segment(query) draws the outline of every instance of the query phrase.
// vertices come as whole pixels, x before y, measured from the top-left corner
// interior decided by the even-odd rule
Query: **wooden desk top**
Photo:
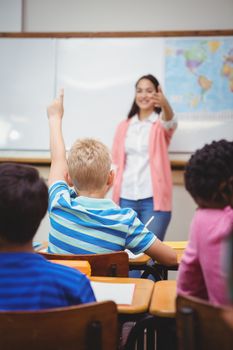
[[[111,283],[135,283],[135,288],[134,292],[133,301],[131,305],[124,305],[118,304],[117,307],[119,314],[135,314],[147,312],[149,308],[150,304],[151,297],[153,290],[154,286],[154,282],[150,280],[143,279],[137,278],[133,278],[111,277],[93,277],[89,277],[91,281]]]
[[[167,245],[176,250],[182,249],[183,251],[186,248],[188,241],[164,241],[163,243]]]
[[[58,260],[54,259],[56,260],[49,260],[53,263],[55,263],[67,266],[78,270],[84,274],[89,277],[91,276],[91,267],[89,262],[84,260],[85,261],[77,260]]]
[[[174,280],[162,280],[162,281],[155,282],[150,305],[149,312],[153,315],[161,317],[168,317],[172,318],[175,317],[176,307],[175,308],[176,294],[176,281]]]
[[[176,251],[178,259],[178,264],[177,264],[178,266],[180,262],[185,248],[186,248],[188,241],[166,241],[162,242],[164,243],[172,248]],[[129,258],[129,265],[133,266],[147,264],[151,258],[148,255],[144,254],[136,258]]]

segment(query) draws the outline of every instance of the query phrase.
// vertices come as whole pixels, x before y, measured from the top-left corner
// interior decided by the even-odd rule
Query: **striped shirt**
[[[59,265],[48,261],[37,253],[0,253],[0,310],[35,310],[67,306],[96,301],[88,278],[80,272],[62,265]]]
[[[156,239],[154,233],[148,231],[138,218],[136,212],[129,208],[121,208],[110,199],[100,199],[78,196],[64,181],[60,181],[53,184],[49,189],[49,209],[50,225],[49,244],[48,251],[52,253],[68,254],[85,254],[108,253],[129,249],[135,254],[142,252],[149,248]]]

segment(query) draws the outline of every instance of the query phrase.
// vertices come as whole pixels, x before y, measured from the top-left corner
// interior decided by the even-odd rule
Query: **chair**
[[[87,254],[83,255],[59,254],[53,254],[45,252],[37,252],[49,260],[85,260],[89,262],[91,266],[91,276],[98,276],[121,277],[128,277],[129,266],[128,255],[127,253],[123,251],[110,253],[102,254]]]
[[[117,312],[116,304],[110,300],[106,302],[92,303],[68,307],[35,311],[0,311],[0,349],[9,350],[28,349],[39,350],[43,349],[50,350],[116,350],[118,345],[118,335]]]
[[[233,350],[233,332],[224,321],[221,314],[223,310],[223,308],[211,305],[207,302],[197,298],[191,297],[186,297],[178,296],[176,302],[177,311],[176,314],[177,329],[178,345],[178,350],[215,350],[219,349],[224,350]]]
[[[124,337],[121,345],[121,349],[124,350],[130,350],[141,349],[154,350],[155,348],[155,324],[154,317],[148,314],[144,314],[141,318],[138,319],[136,323],[132,323],[131,329],[130,330],[125,340]],[[123,327],[123,331],[124,333],[124,329]]]

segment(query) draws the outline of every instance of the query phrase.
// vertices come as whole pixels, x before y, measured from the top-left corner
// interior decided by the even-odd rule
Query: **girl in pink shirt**
[[[225,305],[230,303],[230,299],[227,290],[227,274],[224,270],[224,259],[226,255],[226,241],[228,237],[233,230],[233,142],[229,142],[225,140],[221,140],[217,142],[215,141],[199,150],[192,156],[187,165],[185,172],[185,187],[199,206],[193,218],[190,230],[189,242],[181,262],[179,269],[177,289],[178,294],[195,296],[209,301],[214,304]]]
[[[140,220],[145,224],[153,216],[154,218],[148,226],[148,229],[153,232],[159,239],[163,240],[168,225],[171,217],[172,195],[172,181],[169,157],[168,156],[168,147],[177,123],[173,116],[172,108],[163,93],[157,79],[151,75],[147,75],[141,77],[136,84],[136,93],[134,102],[128,115],[128,119],[121,122],[118,127],[115,134],[112,151],[113,161],[116,167],[116,174],[113,189],[113,200],[122,207],[131,207],[137,212]]]

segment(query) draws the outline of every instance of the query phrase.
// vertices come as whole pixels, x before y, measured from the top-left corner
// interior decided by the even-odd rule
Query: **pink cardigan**
[[[174,129],[165,129],[160,120],[159,120],[152,124],[150,133],[149,144],[149,157],[151,172],[154,206],[154,210],[171,211],[172,205],[172,180],[170,164],[168,153],[168,147],[172,136],[174,132]],[[130,120],[124,120],[119,124],[115,134],[112,150],[113,163],[117,166],[116,174],[113,187],[113,199],[118,205],[119,203],[122,180],[125,162],[125,139]]]

